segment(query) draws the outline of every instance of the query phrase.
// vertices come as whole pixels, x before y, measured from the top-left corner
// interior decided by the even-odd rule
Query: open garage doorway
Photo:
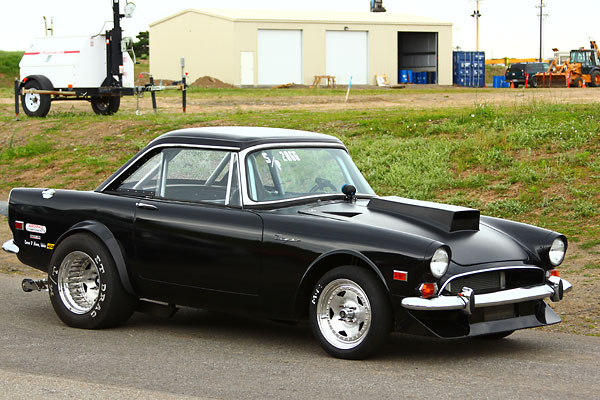
[[[427,73],[421,75],[420,79],[425,76],[426,81],[421,83],[426,83],[437,84],[438,80],[438,32],[398,32],[398,83],[403,83],[401,77],[403,71],[412,71],[409,75],[413,77],[412,83],[417,83],[417,73]]]

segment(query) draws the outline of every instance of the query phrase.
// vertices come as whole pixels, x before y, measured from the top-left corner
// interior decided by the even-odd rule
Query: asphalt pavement
[[[92,331],[68,328],[56,317],[45,292],[25,293],[20,290],[21,276],[0,273],[0,398],[84,398],[88,399],[131,398],[291,399],[388,398],[418,399],[429,397],[440,399],[473,398],[508,399],[595,399],[600,391],[598,366],[600,358],[600,338],[546,332],[538,329],[517,332],[507,339],[492,341],[474,339],[446,341],[393,334],[380,355],[366,361],[350,361],[331,358],[322,351],[305,325],[293,326],[213,312],[183,309],[170,320],[136,313],[125,325],[114,329]]]

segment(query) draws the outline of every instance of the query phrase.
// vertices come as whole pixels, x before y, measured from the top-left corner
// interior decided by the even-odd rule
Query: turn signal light
[[[427,298],[433,297],[437,292],[437,285],[434,283],[423,283],[419,288],[420,294],[421,292],[422,297]]]

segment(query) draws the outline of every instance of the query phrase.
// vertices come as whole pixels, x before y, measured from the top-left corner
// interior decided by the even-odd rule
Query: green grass
[[[18,64],[24,53],[25,52],[19,51],[0,51],[0,86],[12,88],[14,83],[14,78],[19,76],[19,69]]]
[[[447,202],[478,208],[485,214],[527,222],[560,231],[592,248],[600,233],[600,166],[596,155],[600,153],[600,108],[595,105],[534,104],[529,106],[511,107],[480,106],[461,109],[405,110],[375,109],[322,112],[298,110],[248,111],[184,114],[149,114],[137,116],[126,112],[107,117],[96,116],[90,113],[51,112],[45,120],[28,119],[28,124],[14,122],[8,114],[0,117],[4,132],[25,130],[34,132],[27,141],[0,150],[0,190],[7,191],[14,185],[47,186],[44,179],[46,169],[52,168],[53,186],[77,189],[92,189],[155,137],[169,130],[190,126],[235,125],[265,126],[312,130],[334,135],[343,140],[357,164],[378,194]],[[18,168],[28,171],[41,171],[33,177],[19,172]]]

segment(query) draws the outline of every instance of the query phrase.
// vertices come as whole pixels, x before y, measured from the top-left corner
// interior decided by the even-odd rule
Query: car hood
[[[347,202],[333,202],[299,209],[299,213],[304,214],[347,221],[354,224],[381,228],[384,235],[386,230],[420,236],[446,244],[450,247],[454,263],[465,266],[486,263],[513,261],[526,261],[531,257],[525,248],[508,235],[486,224],[479,222],[479,213],[476,209],[477,216],[475,229],[464,229],[460,227],[456,230],[443,228],[450,222],[443,220],[448,216],[443,212],[436,214],[435,210],[461,209],[463,208],[434,203],[411,201],[415,207],[407,212],[397,212],[369,206],[369,200],[359,200],[353,203]]]

